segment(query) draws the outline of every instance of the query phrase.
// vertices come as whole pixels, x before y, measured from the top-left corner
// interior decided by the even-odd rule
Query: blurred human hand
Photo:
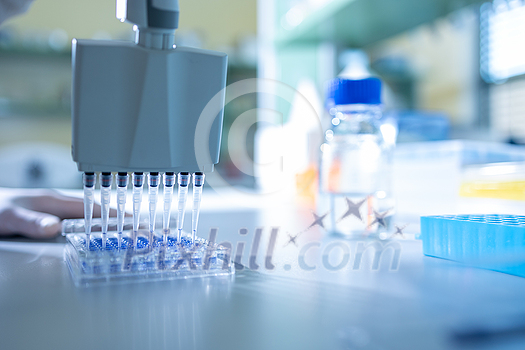
[[[34,189],[16,189],[0,188],[0,236],[5,235],[20,234],[32,238],[50,238],[56,236],[61,230],[61,219],[74,218],[82,218],[84,211],[82,198],[69,197],[52,190]],[[100,217],[100,206],[95,204],[94,211],[94,216]],[[115,213],[110,212],[110,215],[115,215]]]
[[[0,24],[5,20],[11,17],[22,13],[26,11],[34,0],[0,0]]]

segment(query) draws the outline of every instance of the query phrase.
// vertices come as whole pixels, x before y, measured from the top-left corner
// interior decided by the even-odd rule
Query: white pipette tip
[[[196,239],[198,224],[200,209],[201,198],[202,190],[204,183],[205,177],[204,173],[200,172],[193,173],[193,198],[192,221],[192,244],[194,244]]]
[[[158,189],[160,182],[160,176],[158,172],[150,172],[148,176],[149,194],[149,229],[150,235],[149,239],[150,243],[150,248],[153,248],[155,227],[156,213],[158,194]]]
[[[171,206],[172,202],[173,190],[175,182],[175,174],[172,172],[166,172],[164,175],[164,186],[163,190],[164,194],[164,201],[163,222],[163,226],[164,240],[165,246],[167,243],[167,237],[170,232],[170,226]]]
[[[178,192],[178,216],[177,221],[178,237],[177,242],[181,244],[182,233],[184,218],[186,203],[188,188],[191,178],[189,172],[182,172],[178,174],[178,185],[179,183]]]
[[[102,238],[103,249],[106,250],[107,237],[109,217],[109,209],[111,193],[111,189],[113,178],[111,172],[104,172],[100,174],[100,183],[101,205],[102,234],[103,240]]]
[[[84,194],[84,218],[85,222],[86,244],[87,249],[89,252],[90,247],[91,233],[93,212],[94,196],[94,192],[96,180],[96,175],[92,172],[86,172],[83,174]]]
[[[117,226],[119,251],[121,247],[122,234],[124,223],[125,211],[126,197],[129,178],[128,174],[125,172],[119,172],[116,177],[117,187]]]
[[[137,250],[137,242],[139,225],[140,217],[140,209],[142,200],[142,196],[144,179],[144,174],[141,172],[135,172],[132,179],[133,183],[133,223],[134,245]]]

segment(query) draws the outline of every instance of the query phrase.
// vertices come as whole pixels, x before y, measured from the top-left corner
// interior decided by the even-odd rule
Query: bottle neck
[[[375,114],[379,117],[381,116],[382,106],[378,104],[349,104],[345,105],[336,105],[330,108],[330,115],[335,118],[337,113],[356,114],[361,114],[359,113],[367,114],[371,114],[369,115]]]
[[[380,133],[380,125],[379,120],[381,117],[381,105],[357,104],[351,104],[347,105],[337,105],[330,109],[331,123],[330,129],[333,131],[333,134],[376,134]]]

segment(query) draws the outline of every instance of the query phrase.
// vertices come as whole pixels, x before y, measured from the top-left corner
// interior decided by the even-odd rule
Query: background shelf
[[[329,41],[355,47],[361,47],[395,35],[450,13],[465,6],[483,2],[479,0],[394,0],[333,0],[318,10],[311,10],[305,16],[303,21],[291,30],[286,30],[281,25],[277,35],[276,42],[278,46]]]

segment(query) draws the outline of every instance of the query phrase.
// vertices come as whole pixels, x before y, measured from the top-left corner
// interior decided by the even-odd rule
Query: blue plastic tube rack
[[[525,216],[493,214],[485,214],[483,215],[457,215],[427,216],[421,217],[421,238],[423,242],[423,253],[426,255],[455,261],[467,264],[471,266],[483,268],[525,277]]]

